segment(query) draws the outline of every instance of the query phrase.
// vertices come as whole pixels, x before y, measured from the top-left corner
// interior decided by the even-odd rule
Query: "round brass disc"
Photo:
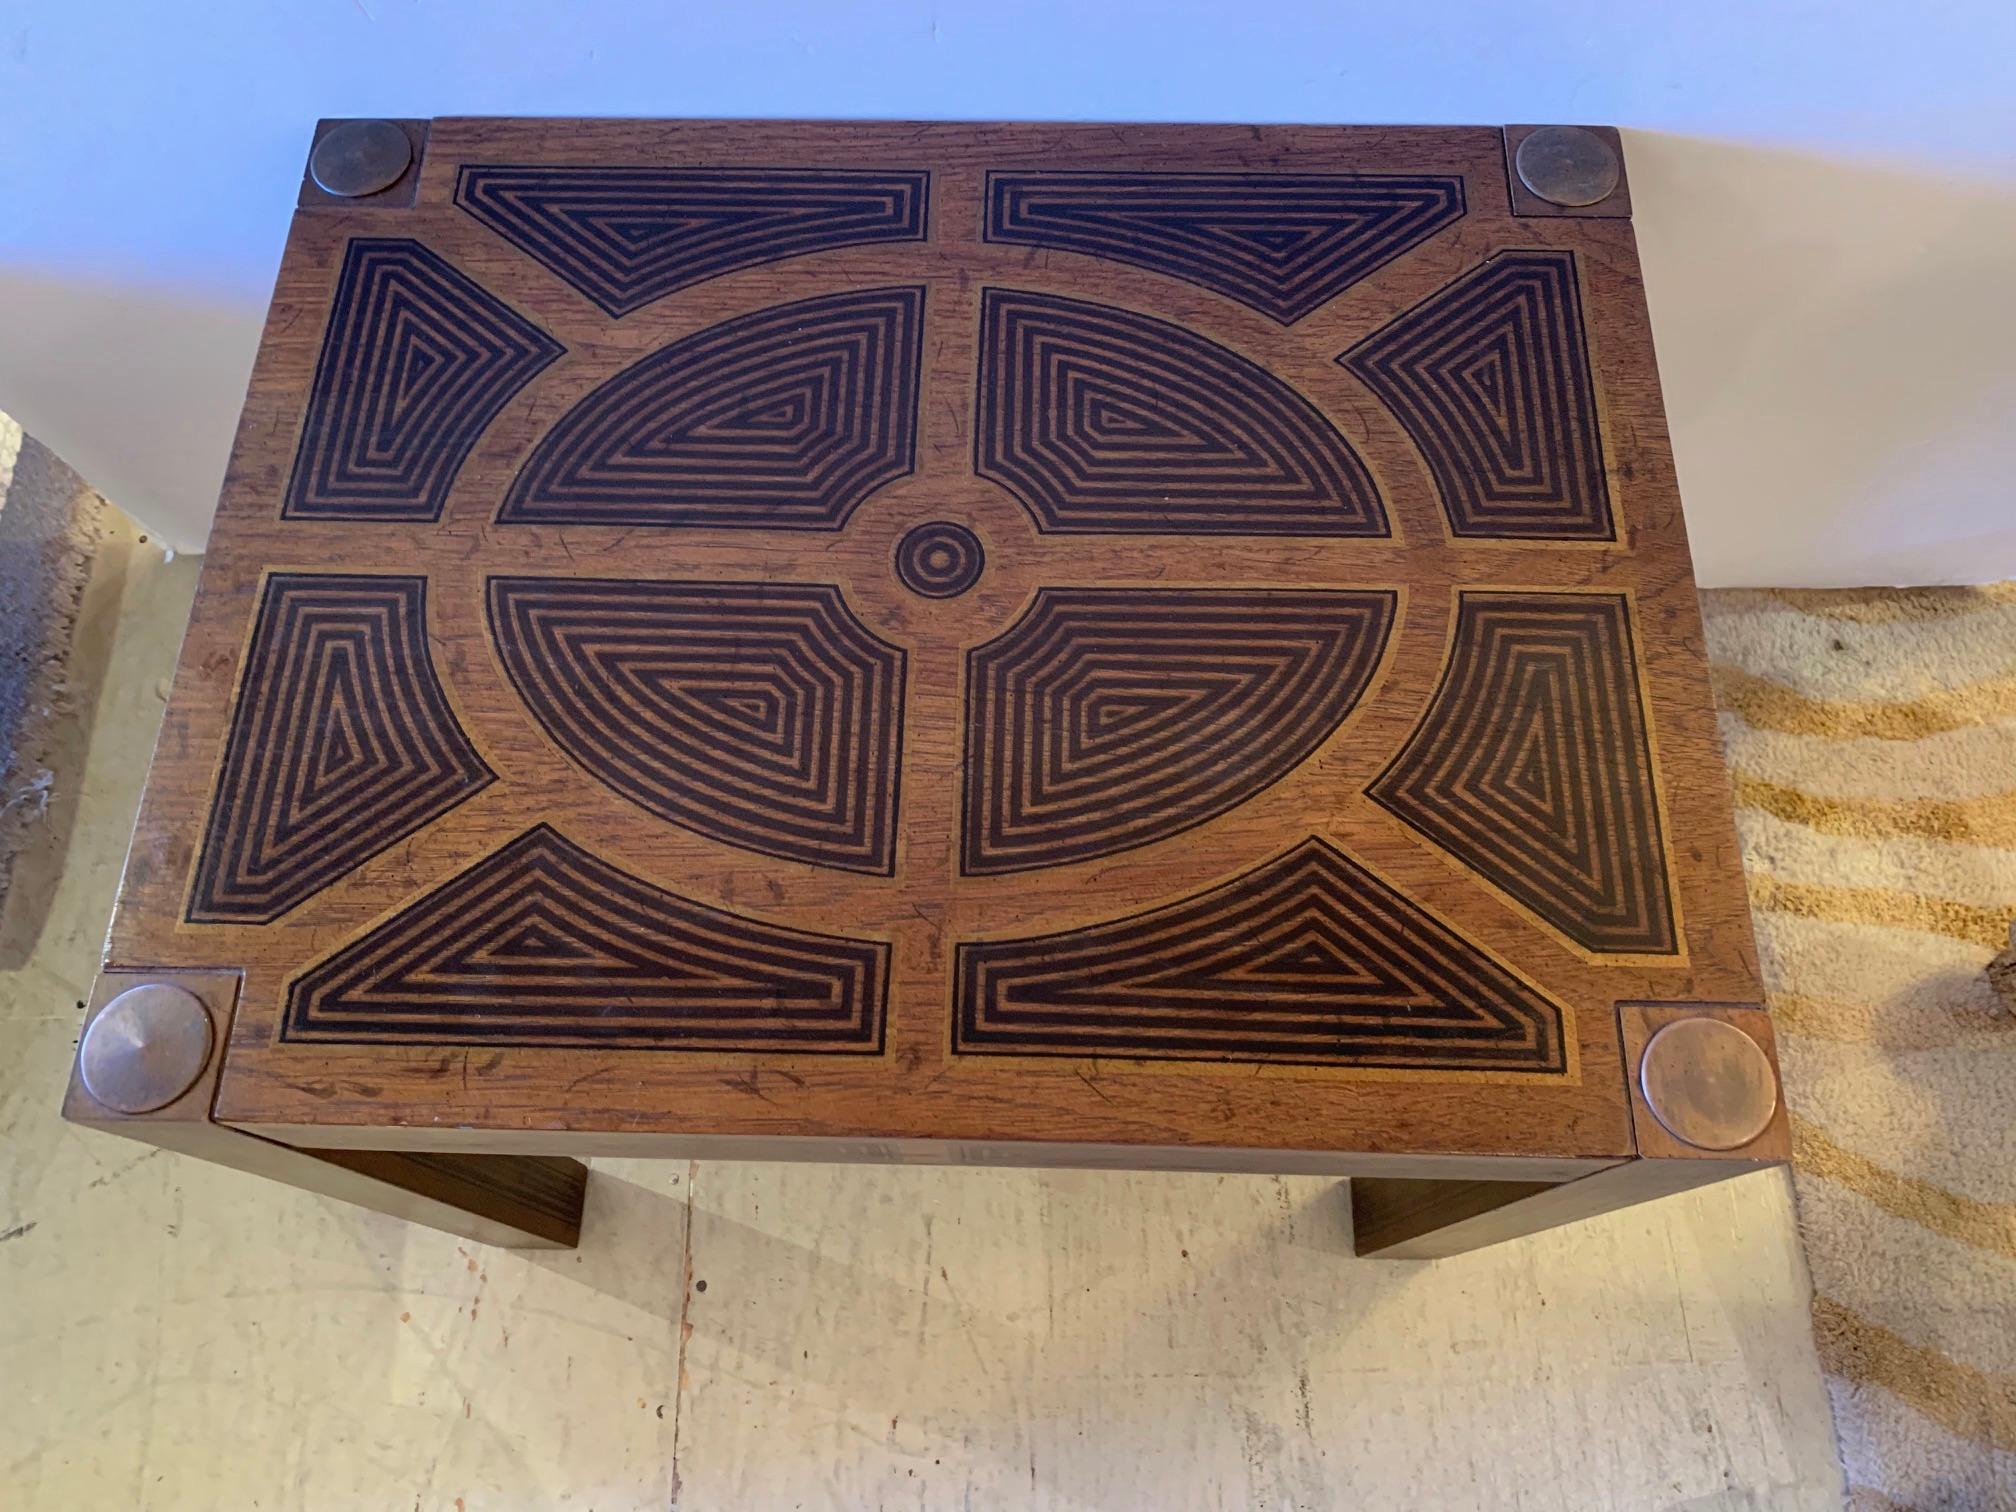
[[[310,157],[310,172],[315,184],[329,194],[350,198],[367,196],[390,187],[404,175],[412,160],[412,145],[405,131],[393,122],[379,120],[346,121],[330,130],[315,144]]]
[[[1683,1142],[1707,1150],[1733,1150],[1750,1143],[1766,1131],[1777,1108],[1778,1094],[1773,1067],[1756,1041],[1735,1026],[1713,1018],[1688,1018],[1670,1022],[1650,1037],[1641,1060],[1640,1083],[1646,1102],[1662,1126]]]
[[[1533,131],[1522,140],[1515,154],[1515,167],[1523,184],[1536,195],[1552,203],[1570,207],[1581,207],[1600,203],[1617,189],[1621,177],[1618,156],[1606,140],[1585,128],[1569,126],[1545,126]]]
[[[209,1015],[200,1000],[182,988],[162,983],[146,983],[121,992],[90,1022],[79,1049],[79,1072],[87,1092],[104,1107],[132,1116],[167,1106],[188,1091],[200,1076],[210,1056],[213,1035]]]

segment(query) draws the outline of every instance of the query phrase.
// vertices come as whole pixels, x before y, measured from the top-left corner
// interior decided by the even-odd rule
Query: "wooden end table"
[[[1360,1253],[1437,1256],[1783,1161],[1788,1147],[1616,137],[1605,131],[447,120],[323,123],[303,185],[65,1110],[72,1119],[499,1243],[573,1243],[589,1154],[1331,1173],[1350,1177]]]

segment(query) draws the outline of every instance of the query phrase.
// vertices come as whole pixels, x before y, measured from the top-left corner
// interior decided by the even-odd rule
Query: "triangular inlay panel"
[[[1414,440],[1436,481],[1451,530],[1458,537],[1584,540],[1611,540],[1614,529],[1574,254],[1566,251],[1506,251],[1494,256],[1368,337],[1337,360],[1392,409]]]
[[[1405,748],[1369,790],[1371,797],[1585,949],[1602,952],[1668,954],[1678,950],[1664,842],[1627,600],[1621,594],[1467,593],[1461,594],[1453,644],[1440,686]]]
[[[186,913],[191,922],[267,923],[495,780],[457,723],[428,656],[425,578],[276,572],[266,578]]]
[[[575,845],[549,826],[539,825],[300,975],[289,987],[282,1039],[296,1042],[587,1045],[609,1048],[877,1054],[882,1044],[888,945],[782,928],[694,902],[654,886]]]
[[[621,317],[674,291],[740,269],[833,249],[872,243],[922,240],[926,233],[928,175],[922,172],[505,165],[463,165],[456,178],[455,203],[540,262],[613,317]]]
[[[560,344],[416,240],[356,237],[347,243],[283,509],[284,517],[297,519],[430,521],[438,518],[458,470],[488,425],[519,390],[564,351]]]
[[[1559,1006],[1320,838],[1313,838],[1267,863],[1188,899],[1103,924],[1041,937],[962,944],[957,951],[955,1053],[1286,1062],[1460,1070],[1565,1071],[1564,1014]]]
[[[995,173],[988,175],[986,240],[1084,253],[1181,278],[1239,301],[1285,325],[1304,317],[1383,264],[1462,218],[1465,208],[1461,178],[1439,176],[1218,173]]]

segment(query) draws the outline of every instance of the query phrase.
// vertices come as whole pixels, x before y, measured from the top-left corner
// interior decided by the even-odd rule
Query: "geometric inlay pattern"
[[[432,521],[438,518],[456,473],[486,427],[517,391],[564,351],[560,344],[420,243],[404,239],[358,238],[347,243],[282,512],[292,519]]]
[[[836,530],[871,492],[913,468],[924,293],[922,287],[890,287],[826,296],[758,310],[685,337],[633,364],[586,395],[554,424],[515,479],[497,516],[499,523],[737,527]]]
[[[621,317],[676,290],[737,270],[843,246],[926,238],[926,172],[487,165],[462,166],[454,194],[456,204],[553,271],[612,317]]]
[[[1337,359],[1395,412],[1421,452],[1438,486],[1451,531],[1455,536],[1579,540],[1615,538],[1574,258],[1568,251],[1508,251],[1499,253],[1374,333]]]
[[[1279,378],[1238,354],[1177,325],[1124,309],[1050,295],[988,288],[984,293],[976,429],[976,471],[1017,495],[1044,532],[1239,533],[1253,535],[1385,536],[1390,532],[1375,484],[1362,461],[1321,412]]]
[[[1571,940],[1593,953],[1672,954],[1677,948],[1663,836],[1627,600],[1622,594],[1463,592],[1451,649],[1440,685],[1406,746],[1369,789],[1371,797]]]
[[[238,697],[185,916],[192,922],[269,923],[350,870],[438,817],[495,779],[456,722],[428,655],[423,577],[274,572],[267,577],[245,658]]]
[[[994,172],[988,175],[986,240],[1054,248],[1106,258],[1178,277],[1233,298],[1285,325],[1302,318],[1366,275],[1462,217],[1465,207],[1460,177],[1225,173]]]
[[[950,521],[932,521],[912,528],[899,540],[895,554],[896,573],[905,586],[919,595],[932,598],[954,597],[970,589],[980,576],[986,559],[981,541],[970,529]]]
[[[888,945],[773,926],[676,896],[598,858],[542,823],[303,973],[290,986],[280,1038],[291,1041],[588,1046],[621,1049],[878,1053],[882,1045]]]
[[[956,1053],[1284,1062],[1462,1071],[1493,1070],[1557,1073],[1566,1071],[1561,1008],[1320,838],[1310,838],[1284,854],[1193,897],[1114,921],[1041,937],[962,944],[957,952],[954,1048]]]
[[[1361,697],[1380,661],[1396,610],[1391,591],[1045,589],[1013,627],[969,653],[962,869],[970,875],[1009,872],[1081,861],[1167,838],[1247,801],[1306,759],[1333,733]]]
[[[888,874],[894,867],[905,653],[868,632],[833,586],[752,582],[613,580],[556,577],[491,577],[486,594],[490,629],[503,668],[534,719],[561,750],[597,779],[649,811],[716,840],[772,856],[853,871]]]

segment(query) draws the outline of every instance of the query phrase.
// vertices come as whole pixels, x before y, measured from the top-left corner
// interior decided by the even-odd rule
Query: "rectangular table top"
[[[1757,970],[1627,201],[1565,210],[1519,186],[1501,130],[440,120],[408,124],[415,164],[388,190],[349,200],[303,185],[108,947],[112,966],[242,973],[215,1116],[344,1141],[650,1134],[1612,1159],[1633,1151],[1618,1004],[1758,1001]]]

